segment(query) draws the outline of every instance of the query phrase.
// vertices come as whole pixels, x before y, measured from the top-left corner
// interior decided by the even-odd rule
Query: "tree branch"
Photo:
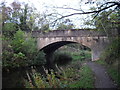
[[[54,23],[59,20],[63,18],[73,16],[74,15],[87,14],[97,13],[98,14],[102,11],[114,6],[116,6],[116,4],[113,4],[107,7],[105,7],[101,9],[93,11],[87,12],[78,13],[74,13],[67,15],[61,17],[52,22],[53,23]]]
[[[72,8],[68,7],[70,8],[66,7],[67,8],[63,7],[52,7],[54,8],[63,9],[67,9],[71,10],[80,11],[85,12],[83,10],[75,9],[76,8]]]
[[[103,4],[98,8],[100,8],[107,4],[114,4],[120,6],[120,3],[118,2],[107,2]]]

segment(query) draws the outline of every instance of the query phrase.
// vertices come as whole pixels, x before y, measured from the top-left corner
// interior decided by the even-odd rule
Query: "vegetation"
[[[120,74],[120,70],[118,69],[119,61],[120,57],[118,56],[120,56],[118,52],[120,48],[119,45],[120,47],[119,43],[120,45],[119,41],[120,39],[118,38],[116,39],[112,42],[112,43],[106,50],[102,55],[101,57],[101,61],[96,61],[99,63],[105,66],[107,66],[107,70],[109,74],[116,83],[118,86],[119,88],[120,84],[119,80]]]
[[[120,73],[118,69],[119,65],[120,54],[119,56],[120,53],[118,52],[120,48],[120,44],[119,46],[120,42],[120,39],[118,38],[116,38],[112,43],[106,50],[102,55],[101,58],[102,59],[96,62],[100,64],[101,64],[107,67],[107,71],[113,80],[117,83],[118,87],[120,87],[119,76],[120,78]]]
[[[106,67],[107,69],[108,74],[109,74],[113,81],[115,81],[115,83],[116,83],[118,87],[120,87],[120,83],[119,79],[120,77],[120,73],[118,69],[118,62],[115,62],[111,65],[110,65],[106,62],[103,60],[99,60],[95,62],[97,62],[97,63],[102,65]]]
[[[92,72],[89,68],[84,62],[85,60],[89,60],[91,58],[91,54],[90,49],[85,47],[86,46],[78,46],[74,44],[72,45],[68,45],[67,48],[70,47],[75,49],[75,51],[71,49],[67,51],[62,51],[62,52],[58,50],[54,55],[54,63],[57,69],[57,71],[53,70],[47,70],[45,66],[46,63],[45,54],[43,51],[39,51],[37,50],[36,39],[32,37],[31,32],[35,30],[40,30],[40,32],[47,32],[53,28],[58,29],[56,30],[71,29],[75,28],[75,26],[71,20],[70,18],[64,19],[64,18],[75,15],[88,14],[93,14],[90,16],[94,19],[83,23],[85,23],[85,25],[89,25],[93,27],[97,30],[102,31],[108,36],[111,41],[114,40],[111,44],[102,55],[101,57],[101,61],[96,61],[99,63],[108,67],[108,72],[112,78],[120,87],[120,81],[118,80],[120,75],[120,72],[118,72],[118,61],[120,58],[120,52],[119,54],[120,46],[120,37],[119,39],[116,35],[116,38],[114,38],[110,35],[116,34],[116,31],[120,36],[120,32],[119,27],[120,29],[119,21],[120,3],[116,1],[112,2],[108,2],[105,0],[102,2],[90,0],[83,5],[85,5],[89,4],[90,5],[96,3],[94,4],[99,7],[93,7],[89,10],[91,11],[86,12],[81,9],[78,10],[73,8],[65,8],[61,7],[64,9],[69,9],[77,11],[79,11],[79,13],[75,13],[67,15],[61,15],[59,14],[61,17],[58,16],[52,13],[53,14],[46,15],[46,12],[40,15],[36,8],[28,6],[30,5],[28,4],[16,2],[12,2],[9,7],[4,1],[1,4],[1,9],[0,13],[2,13],[2,17],[0,17],[0,21],[2,18],[2,33],[3,31],[2,40],[2,55],[3,79],[4,87],[5,89],[7,84],[11,89],[11,87],[16,88],[22,87],[23,88],[94,88],[94,77]],[[54,24],[56,25],[50,25],[52,20],[52,24],[56,23]],[[54,17],[58,17],[55,21]],[[60,21],[57,23],[58,20],[62,20]],[[82,3],[83,0],[81,0]]]
[[[73,52],[74,51],[61,50],[57,50],[55,53],[55,58],[57,61],[60,57],[61,58],[64,60],[66,60],[62,58],[62,54],[65,58],[66,55],[66,58],[69,58],[71,62],[71,58],[72,58],[73,63],[75,61],[83,61],[87,59],[88,60],[92,59],[91,58],[91,51],[85,50],[80,50],[79,52],[79,49],[76,53],[75,51]],[[59,53],[58,54],[58,52],[59,52]],[[71,56],[71,57],[70,57],[70,56]]]
[[[69,87],[74,88],[94,88],[94,82],[93,73],[90,68],[86,65],[85,65],[79,70],[81,70],[80,73],[80,80],[74,83],[69,85]]]
[[[15,67],[28,66],[38,63],[36,64],[40,64],[40,62],[42,63],[44,60],[44,54],[39,55],[38,53],[40,53],[37,50],[35,38],[34,40],[31,36],[32,35],[26,36],[25,32],[24,32],[20,30],[18,30],[14,35],[13,39],[8,39],[10,38],[3,37],[3,58],[2,56],[3,64],[3,68],[6,67],[12,67],[10,68]],[[38,62],[38,58],[39,56],[39,60]],[[27,36],[27,40],[26,38]],[[37,63],[36,61],[37,59]],[[43,61],[41,61],[42,59]]]
[[[115,39],[112,43],[106,50],[101,57],[101,59],[105,60],[108,64],[112,64],[120,59],[120,55],[119,51],[120,47],[120,38],[119,37]]]
[[[71,69],[70,65],[61,69],[61,73],[60,71],[61,74],[57,74],[59,73],[55,74],[52,70],[50,75],[47,70],[45,70],[46,74],[46,78],[45,78],[37,72],[34,69],[34,75],[33,77],[35,81],[36,85],[34,87],[30,82],[26,81],[26,85],[24,86],[31,88],[29,87],[34,88],[36,86],[38,88],[94,88],[94,80],[92,72],[89,68],[89,67],[85,65],[84,66],[83,65],[81,69],[77,69],[81,67],[78,64],[80,64],[78,61],[75,65],[74,63],[75,66],[77,63],[77,66],[75,67],[72,67]],[[72,65],[73,66],[73,63]]]
[[[92,59],[91,58],[91,52],[90,51],[86,51],[82,50],[78,53],[71,53],[72,57],[73,57],[73,61],[79,61],[77,60],[83,61],[87,59],[88,60]]]
[[[74,28],[74,25],[70,19],[65,19],[65,21],[61,23],[60,22],[57,26],[57,30],[61,30],[72,29]]]

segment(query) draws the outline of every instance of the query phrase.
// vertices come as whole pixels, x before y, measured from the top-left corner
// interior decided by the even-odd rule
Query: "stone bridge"
[[[80,30],[73,29],[69,30],[55,30],[44,33],[40,33],[40,31],[33,31],[32,33],[33,37],[37,38],[37,42],[38,48],[39,50],[43,50],[46,54],[48,58],[49,60],[49,58],[55,50],[64,45],[72,43],[79,43],[85,46],[90,48],[92,53],[92,61],[98,60],[101,54],[105,49],[109,43],[108,37],[103,33],[99,31],[87,30]]]

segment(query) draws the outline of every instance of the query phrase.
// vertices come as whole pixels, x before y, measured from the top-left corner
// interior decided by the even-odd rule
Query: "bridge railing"
[[[77,30],[71,29],[73,30],[54,30],[49,32],[43,33],[42,33],[39,31],[33,31],[32,33],[33,37],[60,37],[67,36],[65,37],[69,36],[78,37],[82,37],[95,36],[107,36],[104,32],[89,30]]]

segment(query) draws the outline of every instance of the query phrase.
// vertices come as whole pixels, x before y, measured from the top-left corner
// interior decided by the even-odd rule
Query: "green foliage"
[[[96,63],[103,65],[107,65],[107,63],[103,60],[97,60]]]
[[[73,83],[77,81],[79,81],[80,75],[80,70],[77,68],[80,68],[79,63],[80,65],[80,61],[78,64],[78,62],[74,65],[77,67],[71,67],[71,65],[68,66],[63,69],[62,67],[61,72],[55,72],[52,70],[51,69],[51,74],[48,73],[48,69],[47,71],[44,67],[45,74],[46,72],[46,77],[42,76],[39,72],[36,72],[35,68],[33,71],[32,69],[33,77],[33,78],[35,82],[35,86],[33,85],[32,85],[31,81],[27,81],[26,79],[25,83],[25,87],[30,88],[37,88],[35,87],[40,88],[69,88],[69,84]]]
[[[66,54],[67,54],[67,55],[72,57],[72,61],[79,61],[90,60],[91,58],[91,51],[85,50],[81,50],[77,52],[73,52],[67,51],[69,49],[65,49],[65,52],[63,49],[62,51],[60,50],[57,51],[58,57],[60,52],[60,54]],[[57,59],[57,54],[56,57]],[[58,52],[59,52],[59,53],[58,54]]]
[[[49,24],[47,24],[43,25],[40,29],[43,31],[41,32],[46,32],[50,30]]]
[[[32,81],[29,81],[25,80],[25,87],[28,88],[57,88],[61,87],[61,83],[59,79],[56,78],[54,73],[51,69],[51,74],[48,73],[48,70],[45,70],[46,76],[46,78],[39,73],[35,71],[37,70],[34,70],[34,72],[33,77],[32,77],[35,82],[35,86],[30,82]]]
[[[26,36],[26,35],[23,31],[19,30],[14,34],[14,36],[13,40],[6,38],[3,37],[3,45],[4,45],[3,49],[4,47],[3,52],[3,67],[14,67],[27,66],[31,65],[36,64],[41,64],[36,61],[33,64],[34,58],[36,58],[37,52],[37,48],[35,39],[32,38],[31,35]],[[43,57],[44,55],[40,53],[39,56],[40,54],[42,55],[40,59],[41,59],[45,58]],[[41,61],[42,63],[42,60]]]
[[[111,44],[105,51],[105,53],[104,51],[101,57],[101,60],[105,60],[108,64],[112,64],[112,63],[116,62],[116,59],[117,61],[120,57],[120,52],[119,54],[120,46],[120,38],[116,38]]]
[[[111,38],[110,36],[113,34],[116,34],[120,32],[119,29],[120,27],[119,22],[120,10],[118,9],[114,10],[114,11],[111,9],[110,9],[106,11],[103,11],[99,14],[96,16],[96,14],[94,14],[91,16],[95,19],[93,20],[91,20],[84,23],[86,25],[87,25],[93,26],[97,29],[95,30],[102,31],[108,36]],[[94,8],[93,9],[94,11]]]
[[[15,24],[13,23],[5,23],[3,27],[2,28],[3,31],[15,31],[16,29]]]
[[[17,30],[18,28],[15,23],[5,23],[3,27],[2,28],[3,35],[10,38],[14,36],[14,34]]]
[[[26,63],[26,58],[25,54],[24,54],[20,52],[18,53],[17,54],[15,53],[12,58],[13,63],[12,61],[13,67],[15,67],[26,66],[27,62]]]
[[[44,65],[46,63],[45,54],[41,51],[42,52],[38,52],[36,57],[35,58],[32,62],[34,65],[42,65],[40,64]]]
[[[31,55],[32,54],[36,53],[37,49],[36,43],[35,39],[31,38],[31,35],[29,35],[27,36],[23,31],[19,30],[18,30],[14,36],[14,38],[12,42],[12,44],[14,52],[22,52],[26,55],[30,54],[29,55],[30,58]]]
[[[87,65],[85,65],[79,70],[81,70],[80,73],[80,80],[79,81],[69,85],[70,88],[94,88],[94,80],[93,76],[92,71]]]
[[[69,29],[73,29],[74,27],[74,25],[70,19],[66,19],[60,23],[58,23],[57,28],[57,30],[62,30]]]
[[[92,52],[88,51],[81,50],[80,52],[76,53],[75,52],[71,53],[73,60],[74,61],[79,61],[77,60],[84,61],[86,59],[91,59],[91,53]]]
[[[119,81],[120,77],[120,72],[119,72],[117,68],[117,70],[113,68],[110,67],[108,70],[109,75],[110,75],[115,82],[116,82],[119,87],[120,87],[120,79]]]
[[[25,40],[25,36],[24,32],[23,32],[20,30],[18,30],[14,36],[14,38],[12,42],[12,44],[14,52],[22,52],[22,47]]]
[[[68,29],[73,29],[73,25],[66,25],[62,23],[57,27],[57,30],[61,30]]]

